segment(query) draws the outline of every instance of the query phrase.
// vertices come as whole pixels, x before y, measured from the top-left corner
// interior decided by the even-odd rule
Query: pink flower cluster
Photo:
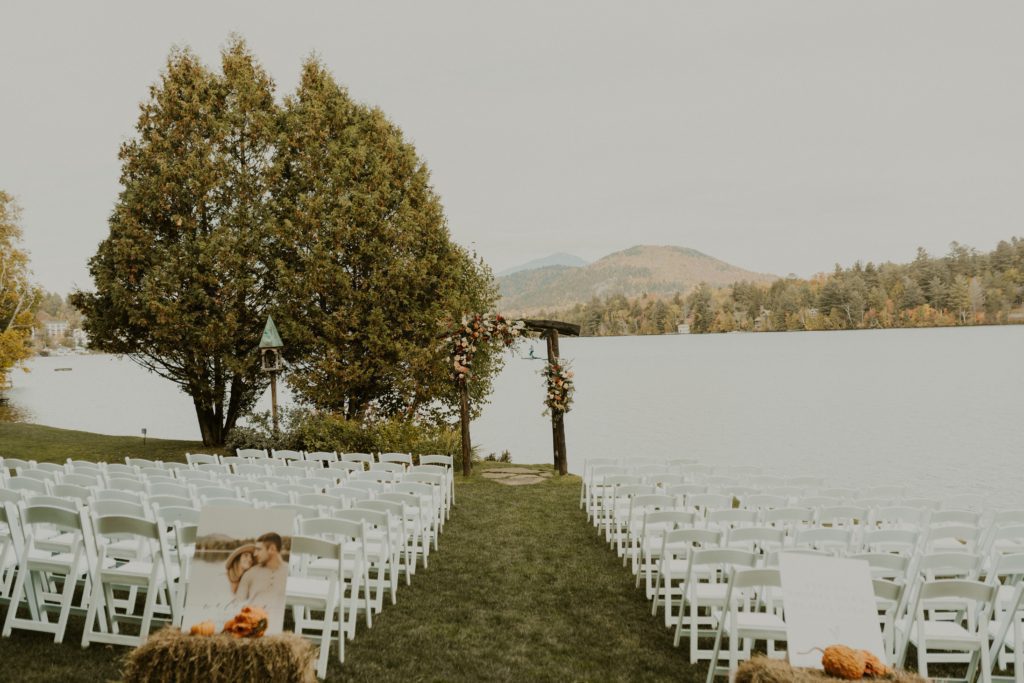
[[[448,338],[452,363],[452,374],[455,381],[463,381],[470,376],[473,358],[480,344],[499,343],[506,347],[512,346],[523,333],[526,324],[520,320],[509,320],[500,315],[490,316],[477,315],[465,316],[462,320],[449,334]]]
[[[574,374],[570,369],[568,361],[560,358],[552,362],[547,363],[542,372],[547,382],[547,392],[545,400],[545,414],[553,413],[562,414],[569,412],[573,399],[575,389],[573,380]]]

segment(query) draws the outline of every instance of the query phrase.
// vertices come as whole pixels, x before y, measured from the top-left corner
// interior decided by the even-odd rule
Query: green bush
[[[314,451],[360,452],[371,453],[389,452],[410,453],[414,456],[433,454],[451,455],[454,459],[456,470],[461,466],[461,439],[457,428],[394,418],[384,418],[361,421],[349,420],[338,414],[313,411],[302,407],[282,410],[278,435],[273,434],[270,414],[265,412],[248,416],[246,425],[236,427],[229,436],[227,445],[231,448],[269,448]]]

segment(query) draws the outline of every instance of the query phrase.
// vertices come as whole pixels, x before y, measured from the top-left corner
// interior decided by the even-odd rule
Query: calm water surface
[[[562,354],[573,361],[577,384],[576,402],[565,422],[571,470],[579,472],[586,457],[646,455],[680,456],[724,464],[753,464],[785,473],[823,475],[837,485],[863,486],[893,480],[908,482],[920,496],[962,491],[989,494],[997,506],[1024,505],[1024,363],[1024,326],[917,330],[561,339]],[[37,423],[104,433],[138,435],[144,426],[152,437],[198,439],[198,431],[190,399],[167,381],[143,371],[126,359],[94,355],[35,359],[28,374],[17,373],[11,399]],[[472,436],[485,453],[509,450],[515,463],[550,462],[550,420],[543,416],[541,362],[523,359],[528,349],[509,359],[483,416],[472,425]]]

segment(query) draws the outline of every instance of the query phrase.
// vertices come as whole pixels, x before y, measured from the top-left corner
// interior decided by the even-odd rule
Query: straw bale
[[[258,638],[238,638],[223,634],[209,637],[187,635],[175,628],[164,628],[151,636],[148,641],[127,655],[124,671],[124,683],[251,683],[256,680],[278,683],[316,683],[315,660],[316,655],[313,646],[303,637],[290,633]]]

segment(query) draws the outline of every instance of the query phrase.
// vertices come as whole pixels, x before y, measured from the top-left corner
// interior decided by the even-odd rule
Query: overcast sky
[[[138,103],[157,78],[172,44],[188,45],[213,66],[230,31],[240,32],[276,81],[279,95],[294,89],[302,59],[315,50],[357,99],[382,107],[414,143],[431,168],[456,241],[475,248],[497,270],[559,250],[592,259],[638,243],[690,246],[750,270],[807,276],[836,262],[910,260],[919,245],[942,254],[953,239],[985,249],[1024,230],[1024,3],[879,0],[700,2],[380,2],[5,2],[0,17],[0,187],[18,197],[37,280],[54,291],[91,287],[85,264],[107,232],[106,221],[118,193],[117,146],[133,132]]]

